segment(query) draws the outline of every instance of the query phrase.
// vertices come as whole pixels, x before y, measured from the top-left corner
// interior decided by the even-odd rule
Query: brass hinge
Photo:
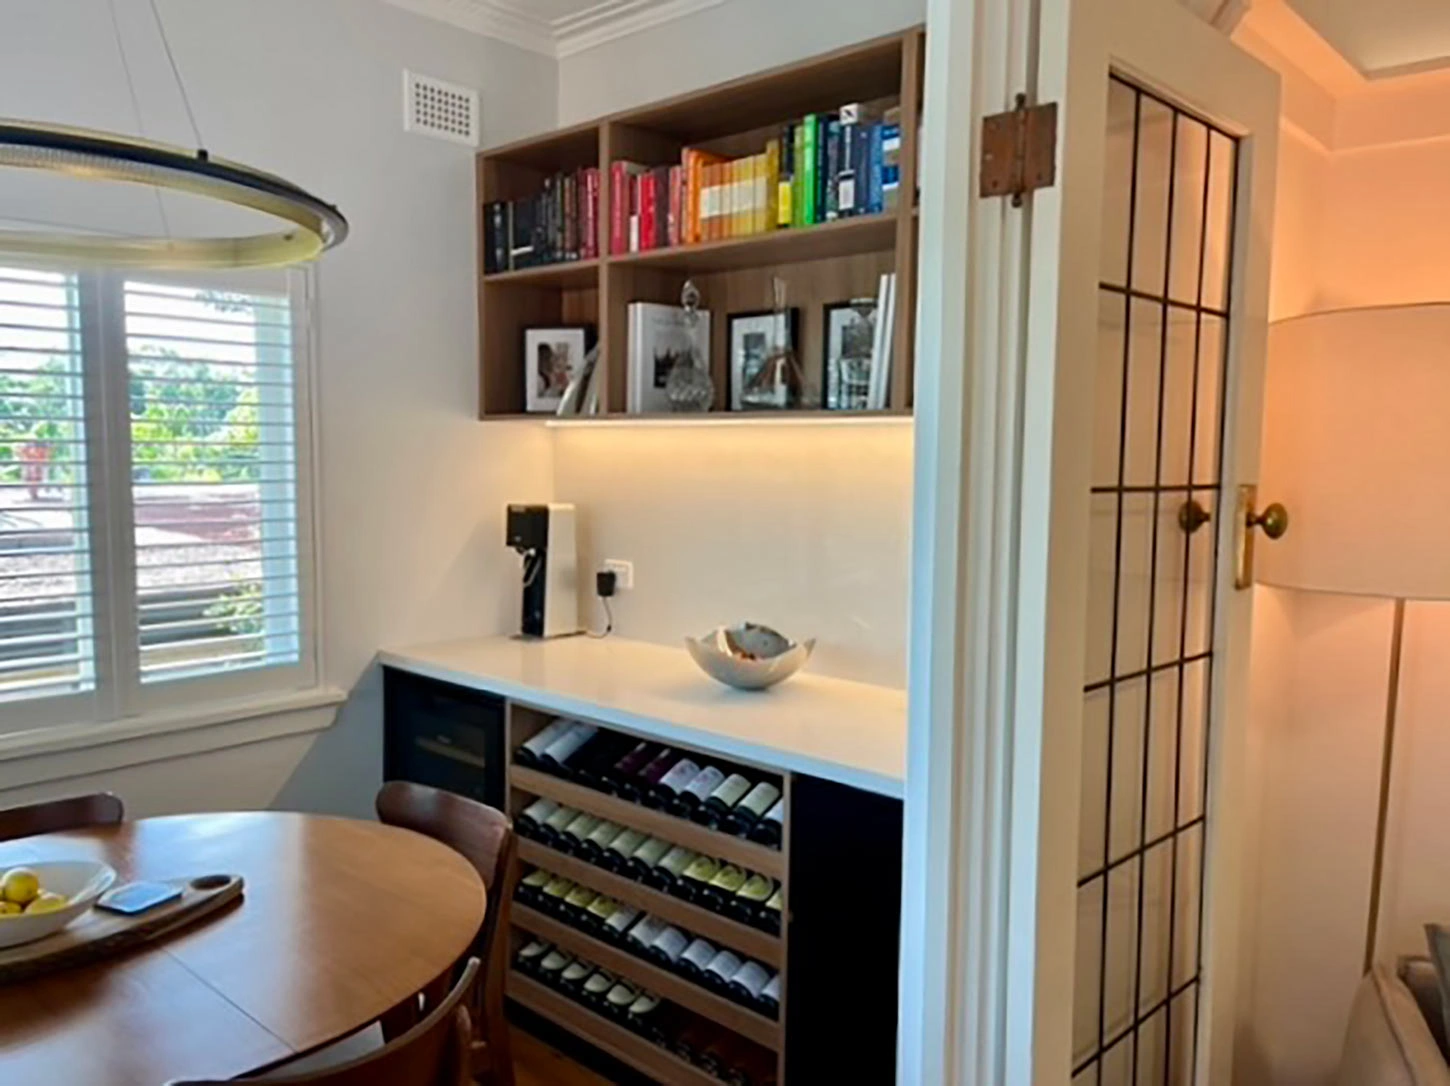
[[[1056,184],[1057,103],[1049,103],[1028,107],[1025,94],[1017,94],[1014,110],[984,118],[980,172],[980,193],[981,197],[1011,196],[1013,206],[1021,207],[1025,193]]]

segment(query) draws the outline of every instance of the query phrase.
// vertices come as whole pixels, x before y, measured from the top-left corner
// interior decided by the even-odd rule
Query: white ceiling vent
[[[404,129],[475,147],[479,145],[479,95],[476,90],[405,70],[404,75]]]

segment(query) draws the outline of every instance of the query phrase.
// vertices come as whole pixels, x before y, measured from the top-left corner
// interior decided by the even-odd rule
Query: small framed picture
[[[581,373],[593,333],[593,326],[566,326],[562,327],[530,328],[525,330],[524,361],[526,411],[532,413],[556,413],[571,382]]]
[[[825,336],[824,361],[824,408],[831,410],[866,410],[870,405],[878,303],[876,298],[859,298],[847,302],[827,304],[824,311]]]
[[[797,407],[800,403],[799,366],[775,367],[776,372],[767,372],[767,364],[781,348],[795,349],[799,341],[800,313],[796,307],[782,311],[772,310],[733,314],[728,317],[729,366],[728,371],[729,409],[733,411]]]

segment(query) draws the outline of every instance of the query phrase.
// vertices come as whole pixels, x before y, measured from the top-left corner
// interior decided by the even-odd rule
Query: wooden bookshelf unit
[[[819,407],[825,350],[824,306],[875,295],[881,274],[896,272],[896,295],[893,356],[885,410],[872,414],[903,414],[911,411],[918,238],[915,204],[925,31],[915,28],[793,64],[478,154],[477,197],[479,251],[480,418],[550,417],[526,414],[524,333],[533,326],[592,324],[599,338],[604,380],[596,419],[627,418],[628,305],[639,300],[677,305],[685,278],[693,279],[711,316],[710,355],[716,413],[728,410],[728,316],[770,309],[775,276],[786,285],[786,304],[801,311],[796,351],[805,378],[805,406],[772,415],[844,415]],[[894,210],[713,241],[623,253],[610,252],[611,166],[626,160],[656,166],[677,163],[685,146],[729,157],[757,154],[784,124],[852,102],[878,102],[900,106],[900,194]],[[600,171],[597,258],[484,274],[486,206],[495,201],[521,199],[536,194],[549,174],[592,167]]]

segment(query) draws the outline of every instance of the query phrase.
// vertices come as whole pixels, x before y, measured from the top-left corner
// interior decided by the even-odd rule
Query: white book
[[[893,351],[894,335],[895,273],[883,273],[880,279],[872,362],[871,379],[868,395],[867,408],[873,410],[880,410],[885,407]]]
[[[666,383],[673,366],[691,350],[695,353],[698,366],[709,373],[710,316],[707,310],[697,310],[698,321],[692,337],[683,307],[636,301],[628,306],[629,328],[627,388],[627,410],[631,413],[668,413],[671,407],[666,391]]]

